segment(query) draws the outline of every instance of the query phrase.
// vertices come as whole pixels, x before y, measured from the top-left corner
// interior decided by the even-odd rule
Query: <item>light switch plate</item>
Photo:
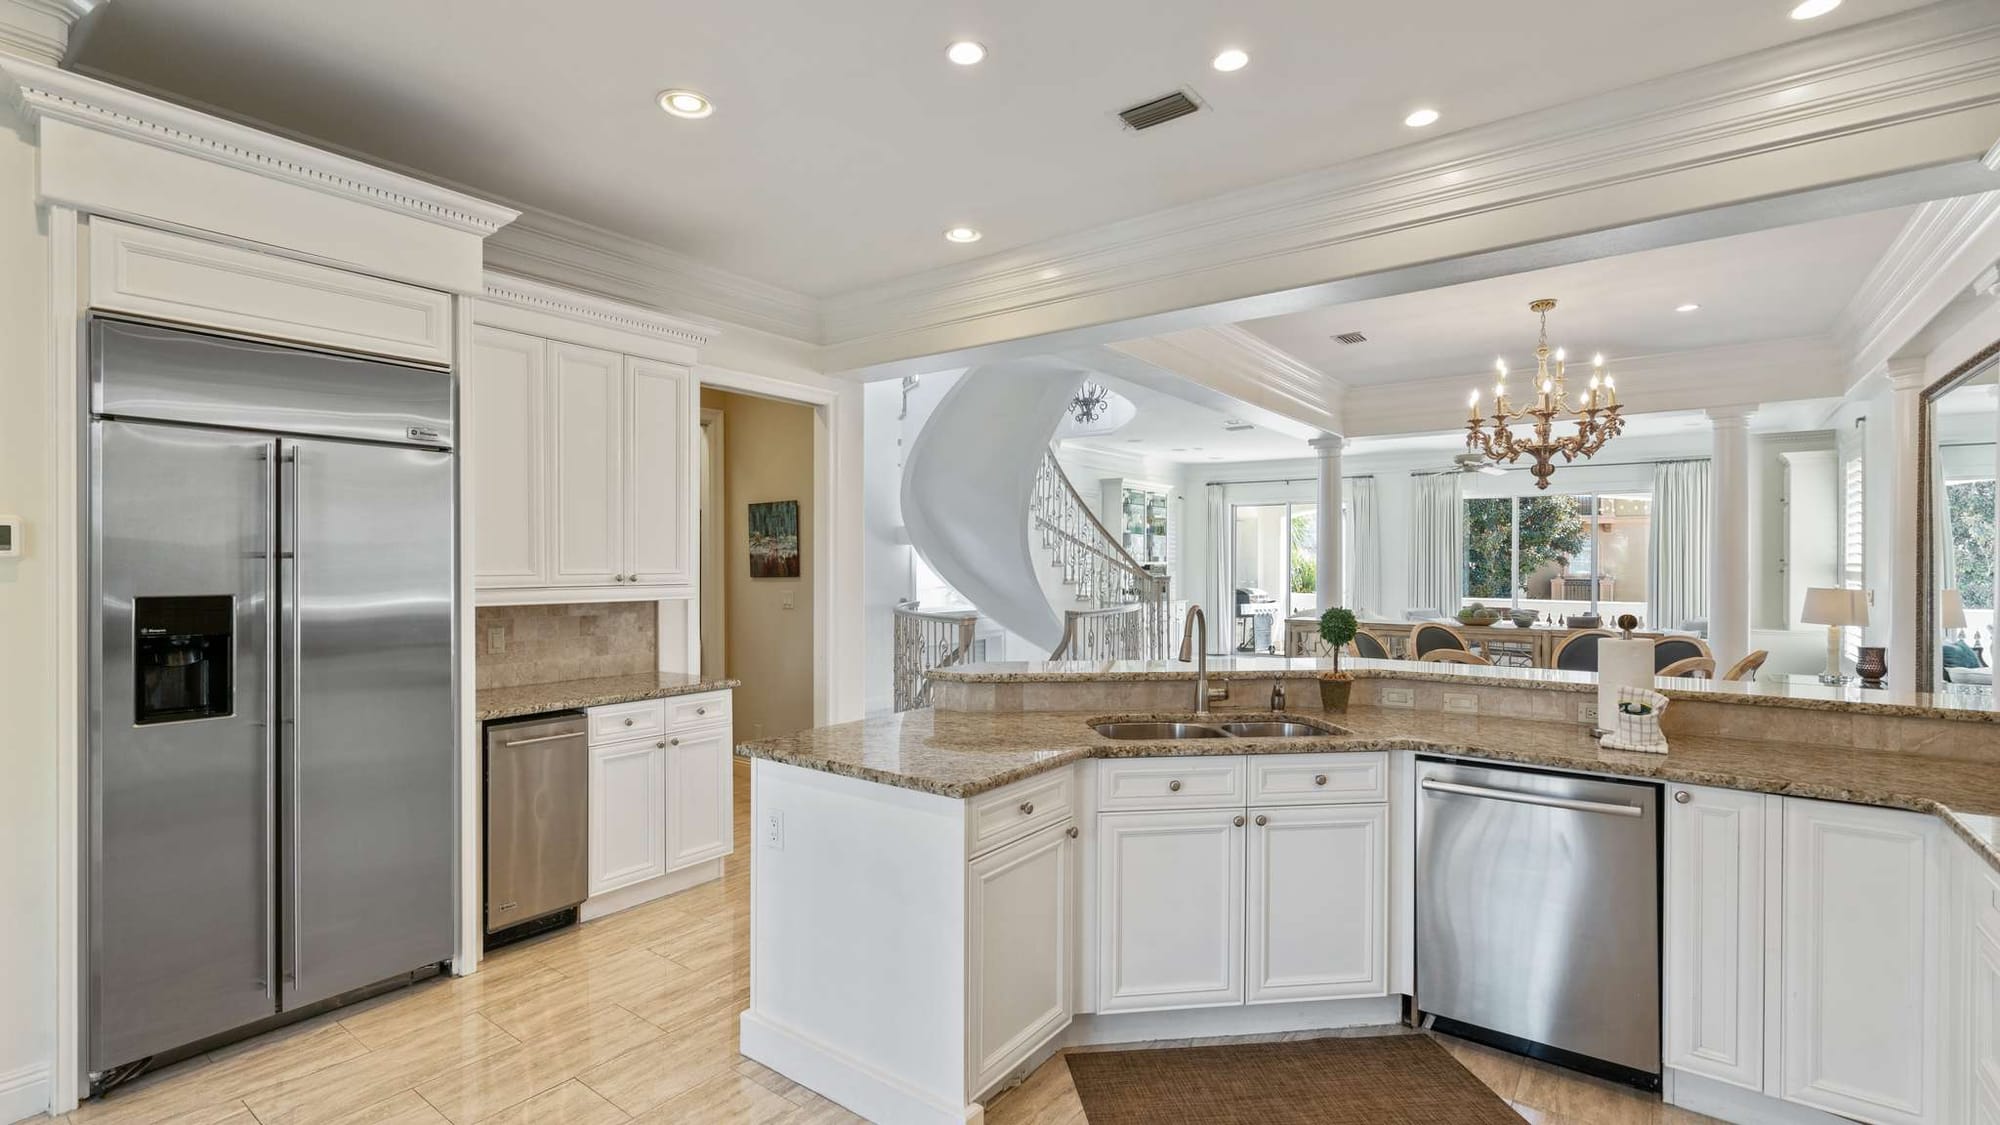
[[[1443,709],[1446,713],[1461,714],[1477,714],[1479,710],[1479,698],[1476,693],[1454,692],[1445,692],[1443,696]]]
[[[502,625],[489,626],[487,637],[488,641],[487,646],[489,653],[497,654],[505,651],[506,645],[506,628]]]
[[[1402,708],[1407,709],[1414,708],[1414,690],[1409,688],[1383,688],[1380,695],[1380,706],[1387,708]]]
[[[12,558],[19,557],[21,553],[21,539],[22,531],[21,520],[15,516],[0,516],[0,558]]]

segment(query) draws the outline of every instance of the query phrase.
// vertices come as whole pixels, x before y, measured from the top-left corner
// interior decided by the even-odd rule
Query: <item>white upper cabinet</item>
[[[1386,995],[1387,987],[1386,945],[1388,808],[1386,804],[1347,806],[1254,807],[1250,810],[1247,907],[1247,1003],[1262,1003]]]
[[[474,307],[477,324],[463,392],[475,583],[481,605],[692,597],[699,576],[695,564],[697,387],[691,369],[702,326],[591,297],[489,273],[486,296]]]
[[[1786,1099],[1876,1125],[1918,1125],[1941,1120],[1937,1087],[1937,980],[1939,964],[1936,820],[1928,814],[1788,798],[1784,807],[1783,904],[1782,1093]]]
[[[1766,866],[1767,804],[1775,806],[1780,799],[1740,791],[1680,785],[1669,787],[1666,822],[1664,970],[1666,1065],[1758,1091],[1763,1090]]]

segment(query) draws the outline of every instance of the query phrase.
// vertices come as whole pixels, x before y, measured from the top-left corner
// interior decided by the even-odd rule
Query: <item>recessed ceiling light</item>
[[[979,64],[986,56],[986,50],[982,44],[967,39],[951,43],[947,50],[947,56],[950,61],[961,66],[969,66]]]
[[[1689,313],[1700,310],[1700,304],[1690,302],[1679,305],[1674,310],[1679,313]]]
[[[1428,126],[1439,120],[1440,116],[1439,112],[1430,108],[1421,108],[1412,112],[1406,117],[1404,122],[1407,127],[1420,128]]]
[[[706,96],[695,91],[683,89],[670,89],[661,92],[657,98],[662,109],[674,116],[690,119],[704,118],[712,114],[714,105]]]
[[[1245,51],[1235,48],[1230,48],[1222,51],[1213,58],[1212,65],[1215,70],[1223,72],[1233,72],[1241,69],[1247,65],[1249,57]]]
[[[1841,0],[1803,0],[1790,11],[1791,19],[1801,21],[1816,18],[1832,11],[1840,5]]]
[[[948,228],[944,233],[944,237],[949,241],[960,244],[977,242],[983,237],[982,232],[975,228],[961,225]]]

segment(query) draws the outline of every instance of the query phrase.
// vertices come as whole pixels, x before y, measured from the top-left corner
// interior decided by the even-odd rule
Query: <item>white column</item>
[[[1709,643],[1720,670],[1728,667],[1751,651],[1750,601],[1751,573],[1750,513],[1751,503],[1748,419],[1752,407],[1726,407],[1707,410],[1713,430],[1710,560],[1708,597]],[[1657,622],[1659,628],[1676,628],[1680,622]]]
[[[1890,572],[1884,584],[1881,579],[1871,593],[1870,620],[1878,637],[1886,626],[1889,685],[1907,690],[1916,687],[1917,653],[1916,618],[1918,590],[1917,537],[1917,508],[1927,484],[1921,477],[1918,422],[1921,405],[1920,392],[1926,384],[1925,357],[1891,359],[1885,369],[1891,392],[1891,422],[1896,460],[1888,469],[1892,483],[1890,529]],[[1887,585],[1887,597],[1881,596],[1883,584]]]
[[[1345,442],[1343,436],[1328,434],[1309,442],[1318,455],[1316,571],[1317,606],[1323,610],[1338,604],[1342,587],[1342,452]]]

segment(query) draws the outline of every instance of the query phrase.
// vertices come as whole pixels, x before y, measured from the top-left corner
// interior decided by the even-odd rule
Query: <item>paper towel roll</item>
[[[1598,644],[1598,729],[1614,728],[1620,687],[1651,689],[1654,684],[1654,645],[1650,639],[1625,639],[1603,638]]]

